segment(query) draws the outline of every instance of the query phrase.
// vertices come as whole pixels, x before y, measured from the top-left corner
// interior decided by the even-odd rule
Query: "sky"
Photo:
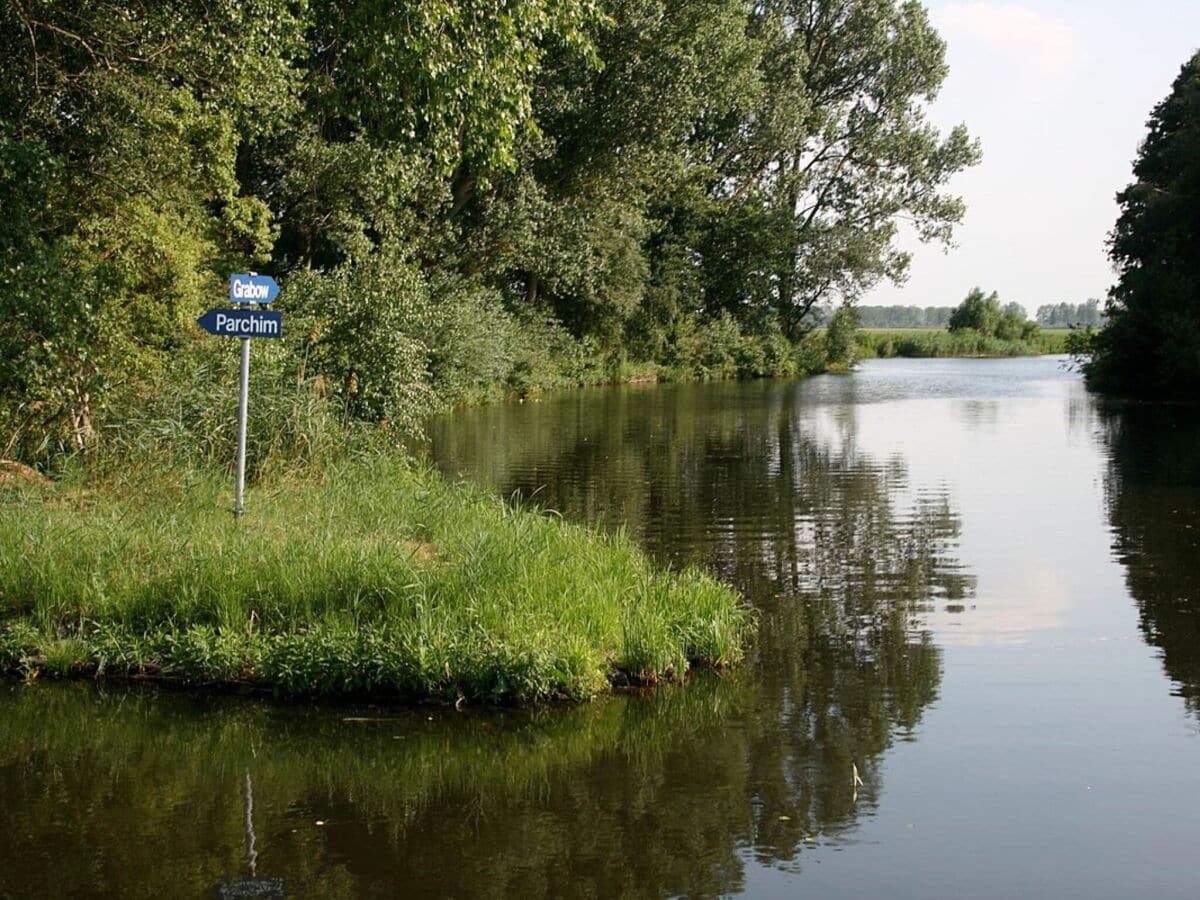
[[[1181,66],[1200,46],[1200,0],[1025,0],[1021,3],[998,0],[927,1],[932,20],[948,44],[949,76],[929,115],[943,129],[962,122],[982,142],[983,162],[953,180],[950,190],[966,199],[968,210],[949,253],[906,236],[902,245],[914,254],[909,278],[903,286],[882,285],[863,299],[863,305],[954,306],[975,286],[999,292],[1002,302],[1019,301],[1032,315],[1041,304],[1103,298],[1114,279],[1104,243],[1119,214],[1114,195],[1132,180],[1132,166],[1152,107],[1166,97]]]

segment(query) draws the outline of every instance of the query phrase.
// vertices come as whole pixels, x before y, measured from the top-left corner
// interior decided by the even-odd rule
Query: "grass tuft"
[[[512,509],[467,487],[447,485],[435,475],[384,455],[328,467],[316,478],[261,485],[250,497],[248,515],[237,520],[228,512],[228,479],[193,471],[127,477],[98,487],[71,481],[0,489],[0,671],[24,675],[153,677],[200,685],[248,685],[284,696],[390,695],[418,699],[501,702],[591,698],[611,684],[679,679],[691,665],[726,666],[740,661],[753,618],[732,590],[699,572],[658,573],[625,535],[599,535],[529,509]]]

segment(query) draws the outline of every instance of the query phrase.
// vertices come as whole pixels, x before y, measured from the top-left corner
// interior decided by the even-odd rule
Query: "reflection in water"
[[[0,838],[0,897],[37,883],[71,896],[208,893],[251,865],[251,877],[285,879],[289,890],[305,895],[608,896],[714,895],[743,888],[747,861],[796,869],[808,847],[842,843],[880,797],[881,756],[897,737],[911,740],[940,687],[942,658],[921,620],[933,608],[960,608],[975,586],[953,557],[961,523],[945,490],[915,490],[900,459],[875,459],[860,449],[855,379],[823,379],[803,386],[764,384],[588,392],[541,404],[480,410],[432,429],[436,458],[500,491],[527,495],[573,519],[626,527],[664,563],[705,565],[740,587],[762,613],[756,656],[745,671],[577,709],[495,713],[299,710],[245,701],[39,687],[0,695],[0,788],[12,826]],[[253,781],[253,841],[247,827]]]
[[[506,495],[526,496],[575,520],[625,526],[654,554],[670,564],[701,564],[742,589],[762,614],[749,715],[745,718],[753,829],[747,841],[762,862],[795,861],[807,837],[843,832],[879,793],[877,761],[897,732],[912,735],[940,682],[941,656],[919,618],[937,604],[958,612],[974,590],[974,579],[960,569],[953,555],[960,524],[946,492],[911,492],[902,459],[875,460],[857,447],[858,416],[872,413],[858,402],[856,379],[823,379],[803,384],[764,383],[585,392],[523,409],[492,408],[438,423],[431,429],[432,455],[449,472],[465,473]],[[866,783],[856,805],[852,774],[855,764]]]
[[[499,896],[574,893],[569,859],[583,860],[601,883],[652,893],[713,892],[737,883],[731,830],[745,830],[744,790],[736,763],[744,743],[720,740],[719,729],[738,693],[736,682],[711,679],[693,690],[666,690],[644,700],[606,702],[565,711],[484,715],[386,710],[299,710],[252,702],[50,687],[11,689],[0,724],[0,794],[10,799],[0,851],[0,897],[33,885],[53,886],[55,896],[173,896],[206,893],[247,866],[245,773],[253,778],[255,875],[266,881],[285,875],[288,887],[308,896],[391,895],[411,878],[406,894]]]
[[[1193,714],[1200,715],[1200,492],[1200,424],[1193,408],[1131,405],[1107,412],[1104,423],[1110,456],[1106,493],[1116,555],[1125,567],[1128,590],[1138,606],[1141,629],[1147,642],[1161,650],[1164,668]]]
[[[257,874],[257,840],[254,828],[253,797],[253,781],[251,771],[247,768],[244,783],[244,830],[245,864],[249,878],[227,879],[218,885],[217,896],[222,900],[235,900],[249,898],[281,898],[286,896],[286,884],[284,878],[259,878]]]

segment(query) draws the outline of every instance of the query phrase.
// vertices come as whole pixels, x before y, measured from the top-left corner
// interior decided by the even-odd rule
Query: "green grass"
[[[681,677],[691,665],[725,666],[740,661],[752,618],[733,591],[700,572],[661,573],[625,536],[602,536],[530,509],[516,509],[384,455],[333,466],[321,474],[262,486],[250,492],[247,516],[236,521],[228,511],[230,484],[220,474],[183,471],[92,486],[77,480],[44,487],[0,488],[0,670],[35,676],[136,676],[210,685],[248,685],[284,695],[391,695],[418,699],[503,701],[589,698],[615,683],[646,683]]]
[[[952,333],[944,329],[860,329],[857,340],[861,358],[891,358],[896,357],[919,358],[952,357],[1004,357],[1063,354],[1067,352],[1067,338],[1069,331],[1040,331],[1030,340],[1003,340],[984,336],[972,331]]]

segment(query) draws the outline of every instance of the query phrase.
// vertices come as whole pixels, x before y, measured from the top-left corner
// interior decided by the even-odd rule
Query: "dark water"
[[[431,454],[441,467],[507,495],[523,495],[574,520],[627,529],[664,564],[701,563],[737,585],[761,611],[761,630],[751,663],[733,675],[568,710],[505,712],[282,707],[242,700],[49,685],[0,687],[0,896],[525,896],[1112,897],[1200,896],[1200,454],[1200,414],[1179,408],[1100,408],[1055,360],[1044,360],[873,362],[853,376],[786,383],[651,387],[595,391],[459,414],[433,424]]]

